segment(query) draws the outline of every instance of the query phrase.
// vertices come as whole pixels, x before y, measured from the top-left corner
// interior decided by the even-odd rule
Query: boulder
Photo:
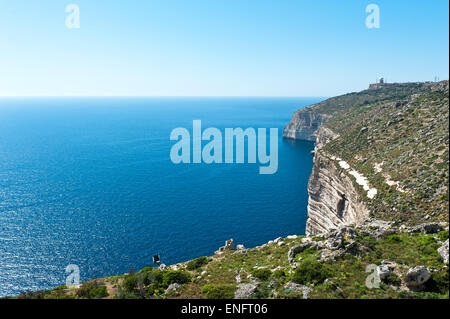
[[[385,235],[387,235],[393,232],[392,227],[392,222],[385,221],[379,220],[370,220],[361,226],[361,230],[376,238],[379,238]]]
[[[176,291],[180,286],[181,288],[181,284],[177,283],[173,283],[171,284],[170,284],[166,290],[166,293],[172,293],[176,292]]]
[[[443,259],[444,263],[448,263],[449,261],[449,239],[447,239],[439,249],[438,247],[438,252],[442,259]]]
[[[438,223],[427,223],[419,225],[410,228],[410,232],[422,232],[426,234],[432,234],[437,233],[443,230],[442,226]]]
[[[254,283],[241,283],[237,286],[238,288],[235,293],[235,298],[238,299],[248,299],[252,297],[255,293],[258,287],[258,284]]]
[[[356,231],[352,228],[347,226],[343,226],[335,230],[330,231],[325,237],[326,239],[325,243],[325,247],[330,250],[334,250],[339,249],[343,247],[345,243],[345,240],[349,240],[354,238],[356,235]]]
[[[306,286],[291,282],[289,282],[284,286],[284,290],[288,291],[292,291],[300,293],[302,293],[303,297],[303,299],[309,299],[310,294],[312,290],[313,289]]]
[[[167,266],[165,264],[161,264],[159,267],[159,270],[163,270],[162,271],[166,270]]]
[[[380,266],[377,266],[377,275],[378,275],[380,280],[384,282],[386,282],[397,266],[397,264],[393,262],[383,260]]]
[[[425,283],[430,279],[431,275],[429,271],[426,267],[420,266],[415,266],[417,267],[410,268],[407,272],[404,278],[405,284],[410,288],[418,289],[422,288]]]

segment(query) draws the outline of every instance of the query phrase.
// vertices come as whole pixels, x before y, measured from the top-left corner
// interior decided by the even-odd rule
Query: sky
[[[0,0],[0,96],[322,96],[331,96],[362,90],[382,75],[389,82],[432,81],[436,76],[443,80],[449,78],[449,0],[418,1],[404,0],[347,0],[343,1],[329,0],[134,0],[123,1],[103,0]],[[80,28],[66,28],[66,7],[69,3],[79,5]],[[366,6],[373,3],[380,8],[380,28],[366,27]]]

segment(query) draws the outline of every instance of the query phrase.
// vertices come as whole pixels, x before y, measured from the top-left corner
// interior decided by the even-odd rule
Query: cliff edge
[[[284,128],[284,138],[316,141],[314,163],[308,187],[309,196],[308,207],[307,234],[319,234],[344,225],[353,224],[360,224],[371,218],[377,218],[414,225],[422,222],[431,221],[441,222],[448,219],[448,163],[449,81],[419,83],[395,83],[387,85],[372,86],[367,90],[335,97],[296,111],[289,124]]]

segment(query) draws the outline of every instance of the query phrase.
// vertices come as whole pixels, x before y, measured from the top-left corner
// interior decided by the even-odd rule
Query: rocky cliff
[[[286,138],[311,141],[315,141],[315,151],[314,163],[308,186],[308,190],[309,196],[307,209],[308,213],[308,218],[306,226],[306,234],[311,235],[324,233],[331,229],[344,225],[362,223],[368,216],[368,211],[364,204],[361,200],[357,190],[354,187],[351,179],[339,165],[325,153],[320,151],[327,143],[339,137],[340,136],[327,127],[323,126],[331,116],[326,114],[317,113],[310,111],[299,110],[295,112],[289,124],[284,128],[283,135]]]
[[[302,140],[315,141],[315,153],[313,169],[309,181],[308,218],[306,228],[307,235],[323,233],[341,226],[351,224],[359,225],[373,215],[378,218],[408,223],[412,225],[432,219],[436,221],[445,221],[448,217],[448,131],[448,81],[433,83],[397,83],[376,87],[363,91],[329,99],[295,112],[290,122],[284,129],[284,137]]]
[[[309,197],[307,211],[308,209],[308,218],[306,226],[306,234],[309,235],[321,234],[344,225],[356,224],[360,224],[366,220],[369,215],[368,210],[360,197],[361,196],[355,188],[351,179],[336,161],[319,151],[315,156],[314,163],[308,186]]]
[[[324,124],[328,118],[328,115],[312,112],[304,112],[300,110],[300,111],[295,112],[289,124],[284,128],[283,132],[283,136],[286,138],[297,139],[311,141],[315,141],[317,137],[313,134],[315,134],[318,128]]]

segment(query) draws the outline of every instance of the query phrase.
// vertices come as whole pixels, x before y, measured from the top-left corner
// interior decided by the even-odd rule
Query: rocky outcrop
[[[346,225],[363,223],[369,217],[369,212],[362,200],[351,179],[334,161],[321,152],[317,152],[314,159],[314,163],[308,186],[309,197],[308,204],[308,218],[306,228],[306,234],[311,235],[324,233],[331,229]]]
[[[330,115],[321,114],[309,111],[299,110],[293,114],[292,118],[288,125],[284,128],[283,133],[283,137],[292,139],[296,139],[310,141],[316,141],[316,136],[315,134],[319,127],[321,127],[328,119]]]

